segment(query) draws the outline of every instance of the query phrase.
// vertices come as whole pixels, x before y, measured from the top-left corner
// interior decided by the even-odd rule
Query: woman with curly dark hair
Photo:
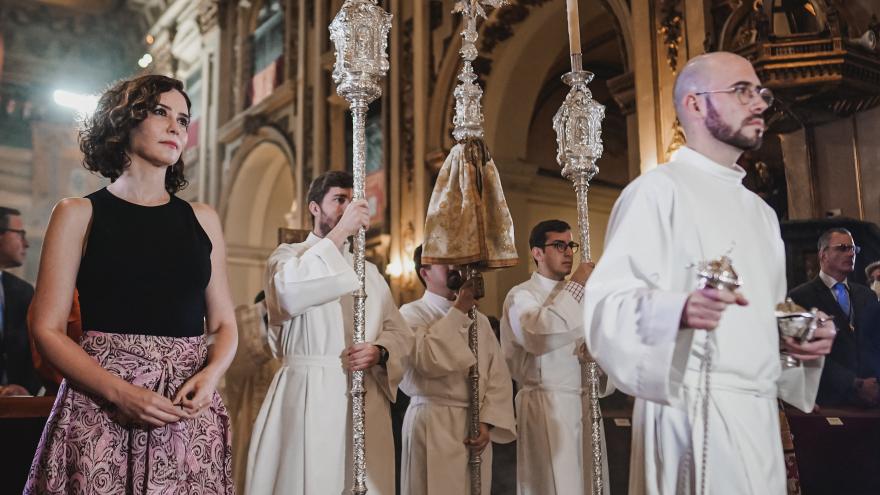
[[[109,178],[112,184],[85,197],[64,199],[55,206],[46,234],[33,306],[32,329],[38,351],[65,377],[40,442],[24,493],[119,493],[232,494],[229,418],[215,388],[233,358],[237,344],[237,333],[225,264],[225,246],[217,214],[207,205],[180,200],[174,194],[186,185],[181,154],[187,143],[190,103],[179,80],[150,74],[117,84],[102,95],[97,109],[79,135],[86,168]],[[74,289],[78,290],[84,336],[78,346],[64,334]]]

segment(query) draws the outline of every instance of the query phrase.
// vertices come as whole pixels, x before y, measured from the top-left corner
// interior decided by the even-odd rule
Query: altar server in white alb
[[[423,298],[401,306],[401,313],[416,335],[416,343],[400,388],[412,398],[404,420],[401,460],[401,495],[442,495],[451,494],[470,495],[469,448],[482,453],[481,479],[483,495],[491,492],[492,442],[505,444],[515,440],[516,425],[513,408],[512,382],[499,345],[486,316],[477,311],[479,364],[480,434],[478,438],[468,438],[469,416],[469,369],[477,361],[469,347],[468,338],[471,321],[467,313],[475,301],[475,290],[471,280],[460,286],[461,278],[449,265],[421,265],[421,245],[413,253],[418,277],[426,288]]]
[[[369,212],[366,200],[352,201],[352,177],[347,172],[331,171],[313,180],[308,195],[308,208],[314,219],[314,230],[303,243],[280,245],[268,260],[266,298],[269,312],[270,344],[282,364],[270,387],[254,426],[249,451],[246,487],[247,494],[308,495],[349,493],[352,479],[348,384],[348,370],[365,370],[365,403],[367,488],[371,495],[393,495],[395,488],[394,454],[389,403],[395,400],[398,384],[403,375],[402,361],[408,357],[414,336],[398,311],[386,282],[372,263],[366,263],[366,340],[364,344],[352,345],[353,325],[353,292],[359,287],[347,239],[369,223]]]
[[[514,287],[505,298],[501,328],[502,347],[511,374],[521,387],[516,399],[518,433],[517,452],[517,495],[571,495],[588,493],[592,482],[592,454],[589,448],[589,418],[582,418],[581,360],[584,356],[583,301],[584,285],[593,269],[593,263],[581,263],[569,279],[564,279],[572,271],[574,253],[580,246],[573,241],[569,224],[560,220],[547,220],[537,224],[532,230],[529,239],[531,254],[537,268],[529,280]],[[607,462],[603,435],[603,464],[605,493],[609,493]],[[604,377],[599,391],[602,396],[610,394],[613,388]]]
[[[783,347],[804,361],[803,367],[781,370],[780,347],[774,309],[786,297],[785,252],[775,211],[741,184],[745,171],[735,163],[744,150],[760,148],[765,125],[762,114],[773,101],[746,58],[720,51],[696,57],[683,67],[674,87],[676,111],[689,145],[678,150],[672,161],[639,177],[624,190],[612,212],[603,255],[586,288],[586,334],[589,348],[618,388],[635,397],[629,493],[650,494],[706,493],[717,494],[786,494],[786,477],[779,425],[777,396],[806,412],[812,410],[825,355],[829,352],[835,332],[832,322],[822,323],[813,342],[798,345],[787,339]],[[727,253],[743,283],[739,292],[699,289],[694,263],[717,259]],[[700,369],[705,343],[711,334],[707,467],[702,468],[704,420]]]

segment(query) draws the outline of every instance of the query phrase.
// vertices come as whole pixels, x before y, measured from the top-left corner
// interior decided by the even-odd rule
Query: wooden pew
[[[0,463],[0,479],[2,483],[4,493],[21,493],[23,489],[40,437],[54,401],[54,395],[45,397],[6,397],[0,398],[0,440],[4,446],[4,462]]]
[[[880,495],[880,410],[842,409],[830,409],[822,408],[820,412],[807,414],[790,407],[785,408],[791,429],[797,461],[802,495],[844,494],[849,495]]]

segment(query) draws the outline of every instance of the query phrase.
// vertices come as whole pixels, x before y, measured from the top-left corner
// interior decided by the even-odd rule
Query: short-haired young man
[[[426,288],[423,298],[401,306],[401,313],[415,333],[416,343],[400,388],[412,398],[404,420],[401,460],[401,495],[436,495],[455,494],[470,495],[468,459],[470,449],[482,452],[482,494],[487,495],[491,492],[492,450],[490,440],[499,443],[509,443],[515,439],[516,426],[513,409],[511,380],[501,350],[486,316],[477,311],[480,388],[480,412],[481,430],[478,438],[468,438],[468,413],[469,397],[468,372],[475,360],[468,343],[470,320],[467,313],[476,300],[473,282],[466,282],[457,288],[455,273],[449,265],[422,265],[420,245],[414,252],[414,261],[419,278]]]
[[[352,177],[344,172],[330,171],[313,180],[308,195],[308,208],[314,219],[314,229],[303,243],[280,245],[268,259],[266,297],[269,314],[270,336],[282,365],[270,387],[254,426],[249,452],[246,484],[248,493],[285,495],[338,494],[349,491],[352,479],[348,387],[348,371],[365,370],[365,408],[367,487],[370,495],[393,495],[395,490],[394,454],[389,403],[394,401],[403,370],[402,362],[411,350],[413,335],[397,308],[386,282],[372,263],[366,263],[366,343],[352,345],[353,319],[353,292],[359,287],[347,239],[369,223],[369,212],[366,200],[352,201]]]
[[[569,224],[560,220],[547,220],[539,223],[532,229],[529,239],[531,254],[537,268],[530,279],[512,288],[505,299],[501,328],[502,347],[511,374],[521,387],[516,399],[518,431],[517,456],[517,495],[557,495],[588,492],[592,482],[591,452],[583,452],[585,434],[589,439],[590,431],[584,431],[582,419],[582,390],[580,362],[578,352],[584,337],[582,297],[584,286],[593,269],[593,263],[581,263],[566,283],[565,277],[571,273],[574,254],[580,246],[573,241]],[[606,494],[608,490],[607,462],[603,467]],[[603,395],[612,392],[606,381]]]

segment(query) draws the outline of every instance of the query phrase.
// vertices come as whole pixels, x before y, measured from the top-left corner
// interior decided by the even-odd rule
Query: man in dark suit
[[[826,358],[817,398],[817,403],[822,406],[840,406],[855,405],[865,407],[876,407],[880,402],[880,384],[877,377],[880,354],[878,347],[878,301],[873,291],[862,285],[847,281],[847,276],[854,271],[855,258],[860,250],[849,231],[842,228],[832,228],[822,234],[818,242],[820,273],[816,278],[793,289],[789,295],[796,303],[808,309],[817,308],[833,317],[838,330],[831,352]]]
[[[23,265],[28,247],[20,211],[14,209],[0,206],[0,396],[36,394],[41,389],[41,383],[32,363],[29,339],[27,329],[27,312],[35,289],[28,283],[5,270]]]

